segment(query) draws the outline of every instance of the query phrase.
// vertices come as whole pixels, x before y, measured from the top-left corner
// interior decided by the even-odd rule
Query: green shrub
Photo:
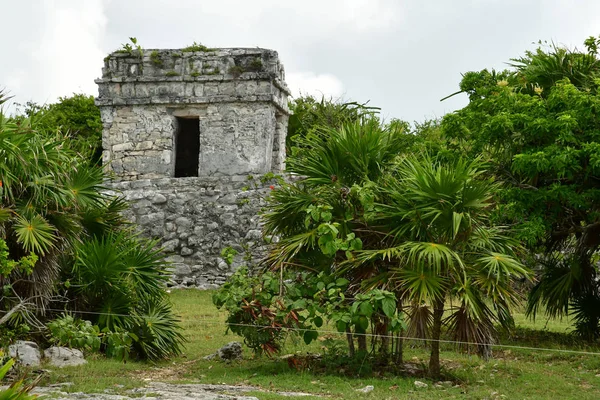
[[[129,330],[135,334],[137,338],[133,343],[133,349],[140,358],[151,360],[156,360],[181,354],[182,345],[185,340],[183,336],[180,332],[179,320],[173,315],[172,307],[167,298],[144,298],[140,303],[128,322]]]
[[[99,329],[90,322],[75,318],[71,315],[63,314],[64,315],[52,321],[47,324],[50,334],[50,341],[59,346],[63,346],[82,350],[99,351],[101,341],[99,335]]]
[[[110,351],[114,357],[121,358],[126,357],[119,346],[124,346],[129,341],[123,332],[129,332],[132,347],[137,356],[144,359],[158,359],[180,354],[183,340],[178,323],[166,299],[165,284],[168,277],[163,254],[156,248],[156,243],[124,231],[94,238],[79,245],[77,251],[77,258],[70,278],[75,285],[77,297],[87,306],[88,310],[98,313],[98,317],[94,321],[103,332],[113,332],[108,336],[113,347]]]
[[[183,52],[209,52],[215,50],[205,46],[200,43],[194,42],[193,44],[182,49]]]
[[[106,347],[106,356],[119,359],[124,362],[128,360],[131,353],[133,342],[140,339],[134,334],[115,327],[115,331],[111,331],[105,328],[102,335],[102,340]]]
[[[233,249],[233,248],[229,246],[224,248],[221,251],[221,258],[230,266],[232,265],[234,258],[238,253],[237,250]]]

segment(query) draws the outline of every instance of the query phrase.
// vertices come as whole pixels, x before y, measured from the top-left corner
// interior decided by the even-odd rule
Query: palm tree
[[[364,221],[365,203],[372,195],[375,183],[400,152],[406,149],[409,136],[402,130],[405,126],[398,124],[384,129],[376,118],[366,118],[360,121],[346,124],[339,128],[322,126],[316,128],[300,139],[303,151],[295,153],[287,162],[288,171],[301,176],[298,180],[272,192],[270,204],[264,216],[264,230],[266,235],[277,235],[281,240],[273,246],[265,263],[272,269],[279,270],[301,269],[343,276],[352,282],[346,294],[350,298],[359,293],[363,282],[380,275],[381,268],[365,267],[347,274],[341,268],[348,254],[334,246],[334,237],[329,238],[320,231],[324,225],[334,226],[337,233],[337,238],[347,238],[349,234],[360,238],[365,246],[375,246],[385,239],[385,233],[369,230]],[[366,350],[366,336],[358,335],[359,350]],[[353,348],[353,336],[348,327],[348,338],[350,354]],[[379,288],[385,289],[385,281],[380,280]]]
[[[514,68],[513,77],[517,83],[524,86],[531,94],[535,93],[535,87],[540,88],[542,96],[547,96],[552,88],[559,81],[566,78],[574,85],[581,90],[596,89],[595,79],[600,75],[600,62],[595,53],[590,52],[586,53],[576,50],[560,47],[553,43],[546,51],[539,47],[535,52],[527,51],[525,56],[511,60],[510,66]]]
[[[426,321],[411,321],[417,325],[429,326],[426,320],[432,318],[430,330],[431,346],[429,372],[432,377],[440,376],[439,343],[444,324],[455,340],[463,343],[490,344],[496,321],[507,327],[511,322],[510,307],[518,303],[519,297],[511,285],[516,278],[529,277],[529,272],[514,256],[519,246],[507,236],[502,228],[490,226],[489,216],[493,206],[492,197],[497,185],[483,177],[483,168],[479,161],[467,161],[460,159],[446,166],[427,157],[406,157],[382,180],[380,198],[369,220],[369,224],[387,232],[391,240],[387,247],[359,251],[351,262],[353,269],[380,260],[395,264],[387,277],[398,297],[406,299],[421,311],[410,313],[411,318],[422,318]],[[444,319],[445,306],[450,301],[457,306],[450,308],[450,314]],[[432,314],[421,310],[427,304],[433,309]]]
[[[103,200],[99,191],[102,181],[102,171],[97,168],[90,168],[70,150],[65,138],[37,134],[35,122],[27,118],[17,120],[6,116],[0,111],[0,239],[5,248],[4,273],[0,275],[0,284],[11,287],[20,304],[33,302],[37,308],[44,308],[59,273],[58,257],[68,251],[79,239],[83,229],[80,212],[87,208],[101,205]],[[2,308],[13,302],[2,297]]]

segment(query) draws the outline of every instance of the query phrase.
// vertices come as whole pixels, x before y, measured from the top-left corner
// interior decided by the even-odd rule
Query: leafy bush
[[[95,104],[93,96],[75,93],[71,96],[60,97],[57,102],[44,105],[28,102],[25,106],[24,112],[26,117],[32,120],[40,133],[46,135],[54,135],[58,132],[69,137],[70,141],[69,146],[93,164],[99,163],[101,159],[102,147],[101,141],[102,125],[99,108]]]
[[[404,323],[394,294],[383,290],[373,290],[369,294],[359,295],[354,299],[347,299],[344,294],[348,288],[349,280],[322,273],[317,274],[307,272],[285,275],[283,282],[271,272],[265,272],[257,276],[250,276],[247,268],[242,266],[213,296],[213,302],[219,309],[224,308],[228,313],[227,322],[229,330],[243,337],[246,345],[255,351],[269,355],[279,352],[286,337],[290,335],[300,336],[307,345],[318,338],[318,329],[328,320],[342,333],[355,332],[363,335],[371,326],[374,330],[381,327],[381,320],[387,318],[389,322],[383,331],[378,332],[385,335],[404,329]],[[366,353],[366,347],[360,349]]]
[[[51,135],[33,119],[24,117],[19,119],[6,117],[0,110],[0,220],[0,285],[6,290],[0,301],[0,312],[4,312],[3,318],[13,325],[25,319],[26,314],[30,324],[42,327],[42,323],[37,321],[30,308],[43,309],[55,293],[55,286],[61,271],[60,259],[71,255],[76,241],[87,234],[81,216],[90,208],[100,207],[105,198],[100,192],[102,173],[100,168],[93,167],[70,148],[68,139],[56,132]],[[25,308],[24,303],[33,305]]]
[[[498,206],[492,215],[498,224],[515,226],[515,236],[529,248],[528,264],[539,271],[538,279],[529,297],[528,314],[534,318],[540,311],[551,317],[574,316],[577,334],[592,340],[600,337],[600,283],[596,256],[600,249],[600,143],[597,110],[600,106],[600,59],[598,55],[598,39],[590,38],[584,43],[588,51],[574,50],[554,45],[538,48],[513,61],[510,70],[497,72],[487,70],[466,72],[460,84],[461,90],[469,95],[469,105],[444,117],[440,126],[448,144],[457,152],[472,158],[480,157],[488,161],[489,171],[504,188],[497,193]]]
[[[119,358],[126,358],[121,348],[131,339],[132,349],[138,357],[146,359],[158,359],[180,354],[183,341],[177,321],[166,298],[165,283],[168,278],[164,256],[156,247],[156,243],[134,235],[128,231],[109,233],[100,237],[95,237],[80,244],[77,249],[77,256],[70,278],[77,296],[82,306],[98,315],[94,321],[103,332],[113,332],[108,335],[112,342],[111,353],[117,353]],[[125,332],[130,333],[129,339],[125,336]]]
[[[173,314],[171,305],[166,298],[152,298],[145,297],[137,307],[128,323],[129,330],[134,333],[136,338],[133,343],[133,348],[136,352],[138,356],[144,359],[156,360],[181,354],[181,346],[185,339],[179,331],[178,321]]]
[[[115,331],[111,331],[106,328],[102,332],[102,340],[106,347],[106,355],[113,358],[116,358],[124,362],[128,360],[130,356],[133,344],[133,342],[140,339],[134,334],[126,331],[119,328],[115,328]]]
[[[70,315],[64,314],[63,316],[52,321],[47,324],[48,329],[50,333],[50,341],[57,345],[84,350],[95,351],[99,351],[101,341],[99,336],[100,332],[97,326],[93,326],[91,322],[74,318]]]

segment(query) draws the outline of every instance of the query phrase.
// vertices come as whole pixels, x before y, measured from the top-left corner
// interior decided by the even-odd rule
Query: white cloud
[[[531,42],[542,38],[579,47],[586,36],[600,34],[600,0],[582,0],[573,8],[570,1],[474,0],[437,1],[405,0],[307,0],[300,2],[273,0],[167,0],[16,0],[2,8],[0,55],[0,87],[6,87],[18,102],[48,102],[75,91],[97,94],[94,79],[100,76],[103,57],[135,35],[144,48],[183,47],[197,41],[211,47],[262,47],[277,50],[288,74],[288,84],[296,96],[299,92],[337,97],[344,96],[382,108],[385,115],[411,120],[422,120],[425,115],[439,115],[465,104],[467,98],[458,96],[440,104],[439,99],[457,90],[463,72],[485,68],[506,68],[505,62],[532,48]]]
[[[27,33],[11,44],[7,44],[8,50],[14,50],[19,59],[0,67],[4,79],[2,83],[21,102],[32,100],[43,103],[54,101],[57,97],[77,92],[96,94],[97,88],[93,80],[99,74],[104,54],[101,44],[107,20],[104,11],[105,0],[45,0],[38,4],[27,25],[19,30]],[[14,19],[24,21],[20,4],[10,9],[7,18],[13,20],[12,26],[5,27],[6,31],[1,33],[6,39],[10,34],[9,30],[19,26]]]
[[[43,87],[48,96],[68,95],[74,92],[97,93],[96,86],[90,76],[91,71],[99,71],[102,65],[104,53],[100,45],[107,20],[104,14],[103,0],[67,0],[57,1],[46,0],[44,4],[48,20],[38,49],[33,55],[33,61],[43,68],[45,74],[39,78],[44,78]]]
[[[286,74],[286,81],[294,97],[301,95],[312,95],[318,97],[325,96],[326,98],[330,97],[337,98],[341,97],[344,93],[344,87],[341,81],[334,75],[325,73],[323,74],[317,74],[313,72],[294,72]]]

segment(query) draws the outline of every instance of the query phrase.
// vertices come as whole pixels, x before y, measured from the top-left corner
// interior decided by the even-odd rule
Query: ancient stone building
[[[245,262],[263,246],[258,214],[273,181],[272,176],[283,171],[288,114],[287,101],[288,90],[284,80],[284,70],[275,50],[257,49],[199,49],[203,51],[169,50],[144,50],[142,55],[136,49],[129,53],[115,52],[106,57],[102,78],[97,80],[99,95],[95,103],[100,107],[103,124],[103,163],[112,174],[111,188],[123,194],[131,203],[130,219],[139,224],[148,235],[160,239],[174,267],[174,281],[181,285],[205,287],[222,283],[235,266]],[[230,267],[220,256],[221,250],[229,246],[239,253]]]

